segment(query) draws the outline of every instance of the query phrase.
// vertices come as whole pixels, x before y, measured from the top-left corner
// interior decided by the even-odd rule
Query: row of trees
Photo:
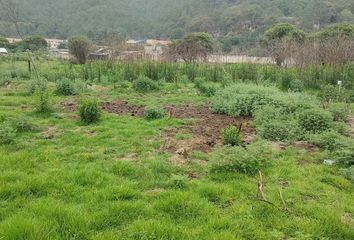
[[[354,61],[354,25],[346,24],[341,24],[332,26],[325,28],[321,31],[315,33],[307,34],[302,30],[291,24],[284,23],[282,24],[277,24],[266,31],[261,41],[261,45],[267,50],[267,54],[273,57],[278,65],[291,64],[295,64],[299,66],[305,66],[311,64],[341,64]]]
[[[27,50],[36,51],[43,50],[47,49],[48,46],[46,41],[43,37],[39,36],[28,36],[21,41],[13,43],[11,43],[5,38],[0,38],[0,47],[3,47],[8,49],[12,51],[23,51]]]

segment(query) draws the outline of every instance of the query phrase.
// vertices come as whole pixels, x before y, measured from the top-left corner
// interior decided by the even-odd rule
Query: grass
[[[353,221],[354,217],[353,183],[343,177],[336,167],[323,165],[325,152],[314,152],[291,146],[283,150],[272,150],[272,162],[263,172],[267,199],[279,207],[283,205],[278,193],[280,188],[289,211],[288,212],[256,199],[258,177],[235,172],[231,173],[209,171],[212,163],[223,151],[221,147],[208,154],[195,152],[190,157],[189,165],[173,166],[169,161],[170,154],[160,152],[161,136],[165,129],[183,125],[184,120],[166,118],[150,121],[126,115],[120,116],[103,112],[100,122],[86,126],[81,123],[77,113],[63,109],[59,103],[66,101],[76,101],[80,96],[53,96],[55,114],[42,116],[33,112],[34,98],[25,94],[29,80],[13,80],[10,87],[0,86],[0,116],[28,116],[40,130],[18,133],[14,143],[0,146],[0,239],[199,239],[352,239],[354,235]],[[193,84],[181,84],[175,92],[174,83],[168,83],[158,92],[142,94],[135,92],[130,86],[114,88],[112,84],[96,83],[103,88],[93,88],[85,94],[102,100],[125,99],[134,104],[163,106],[169,104],[206,104],[209,100],[193,89]],[[48,139],[42,136],[49,128],[54,129],[54,138]],[[187,132],[174,137],[181,140],[192,138]],[[268,146],[272,143],[260,141],[256,144]],[[197,178],[188,177],[192,172]],[[204,165],[199,164],[200,160],[205,161]]]

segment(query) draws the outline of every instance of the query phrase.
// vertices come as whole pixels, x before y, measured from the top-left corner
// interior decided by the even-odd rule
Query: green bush
[[[241,139],[239,130],[234,126],[230,126],[221,130],[221,134],[222,140],[224,145],[230,145],[232,146],[241,145],[242,141]]]
[[[333,104],[329,107],[328,111],[329,110],[333,117],[334,121],[337,121],[344,122],[348,120],[349,112],[349,111],[348,107],[341,105],[335,104],[337,105]]]
[[[267,167],[270,163],[271,157],[271,153],[270,149],[259,144],[252,144],[245,148],[241,147],[232,147],[224,148],[214,153],[214,155],[212,156],[210,173],[216,174],[221,173],[221,174],[228,173],[242,173],[246,174],[253,175]]]
[[[354,166],[350,166],[352,167],[341,169],[340,171],[341,175],[347,179],[348,180],[354,183]]]
[[[293,92],[303,92],[305,88],[304,83],[300,80],[297,79],[293,80],[290,82],[289,89],[290,90]]]
[[[311,133],[320,133],[330,129],[333,124],[333,118],[330,113],[319,109],[309,109],[311,110],[306,110],[301,112],[298,119],[299,125],[304,131]]]
[[[276,108],[270,106],[266,106],[255,111],[254,116],[254,120],[253,122],[256,127],[257,134],[258,134],[265,139],[273,141],[292,141],[300,139],[303,136],[298,126],[296,121],[293,119],[293,115],[289,115],[285,113],[282,109]]]
[[[150,107],[146,107],[144,110],[144,115],[145,119],[149,120],[153,120],[163,118],[165,116],[165,112],[163,108],[154,106]]]
[[[216,93],[212,100],[212,110],[218,113],[225,114],[232,116],[253,116],[254,112],[261,107],[270,106],[283,109],[285,112],[290,113],[305,109],[309,109],[315,107],[317,103],[316,99],[306,94],[282,92],[275,88],[261,86],[250,84],[233,84]]]
[[[83,123],[88,124],[94,123],[98,121],[100,121],[99,120],[101,116],[101,110],[100,105],[98,101],[94,99],[84,99],[80,101],[78,109],[80,118]]]
[[[354,165],[354,144],[352,144],[352,145],[342,149],[340,149],[337,151],[336,152],[336,160],[338,164],[338,165],[342,166],[349,167]]]
[[[0,144],[10,144],[14,142],[15,140],[16,134],[16,130],[9,126],[2,124],[0,127]]]
[[[27,132],[32,131],[35,129],[35,125],[32,123],[32,119],[28,117],[24,116],[20,116],[16,117],[10,118],[6,120],[7,124],[13,128],[17,132]]]
[[[133,87],[136,91],[141,92],[147,92],[154,91],[160,89],[158,82],[152,80],[146,77],[142,76],[141,76],[133,82]]]
[[[187,187],[187,180],[185,176],[177,175],[173,175],[170,180],[170,184],[168,185],[170,185],[174,188],[181,189],[183,189]]]
[[[336,151],[339,149],[345,148],[348,144],[343,136],[334,131],[327,131],[317,134],[311,134],[306,137],[306,140],[310,143],[321,148],[321,149],[325,149],[331,151]]]
[[[35,91],[35,111],[38,113],[47,113],[52,111],[52,105],[50,97],[50,93],[48,89],[39,89]]]
[[[76,90],[74,85],[71,80],[66,78],[62,78],[62,79],[57,80],[56,85],[56,93],[59,95],[69,96],[70,95],[74,95],[76,94]]]
[[[196,78],[194,82],[196,90],[197,88],[201,94],[207,96],[207,97],[211,97],[214,96],[218,88],[217,84],[212,82],[206,82],[204,79],[200,78]]]

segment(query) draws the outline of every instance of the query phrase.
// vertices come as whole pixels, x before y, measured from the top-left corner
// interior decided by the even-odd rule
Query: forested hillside
[[[209,32],[216,36],[223,36],[231,32],[238,37],[237,41],[246,43],[255,42],[260,34],[270,25],[279,22],[290,22],[309,31],[330,24],[341,22],[354,22],[354,1],[350,0],[224,0],[74,0],[17,0],[20,11],[21,30],[25,35],[39,34],[51,37],[65,38],[74,34],[85,34],[92,38],[113,33],[131,37],[179,38],[188,32],[199,31]],[[3,14],[1,14],[0,25],[0,35],[11,36],[15,35],[14,29]],[[0,12],[5,10],[1,8]]]

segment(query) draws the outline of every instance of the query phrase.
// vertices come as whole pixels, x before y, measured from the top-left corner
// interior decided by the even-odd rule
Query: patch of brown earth
[[[346,225],[352,227],[350,228],[354,228],[354,216],[350,213],[344,213],[341,218],[341,222]]]
[[[143,106],[131,105],[126,101],[114,101],[112,102],[106,102],[102,103],[102,109],[107,112],[111,113],[115,113],[121,115],[129,114],[129,115],[138,117],[142,117],[144,114],[144,108]]]
[[[55,138],[58,134],[58,129],[54,127],[49,127],[48,130],[42,133],[41,132],[41,136],[45,139],[51,139]]]

